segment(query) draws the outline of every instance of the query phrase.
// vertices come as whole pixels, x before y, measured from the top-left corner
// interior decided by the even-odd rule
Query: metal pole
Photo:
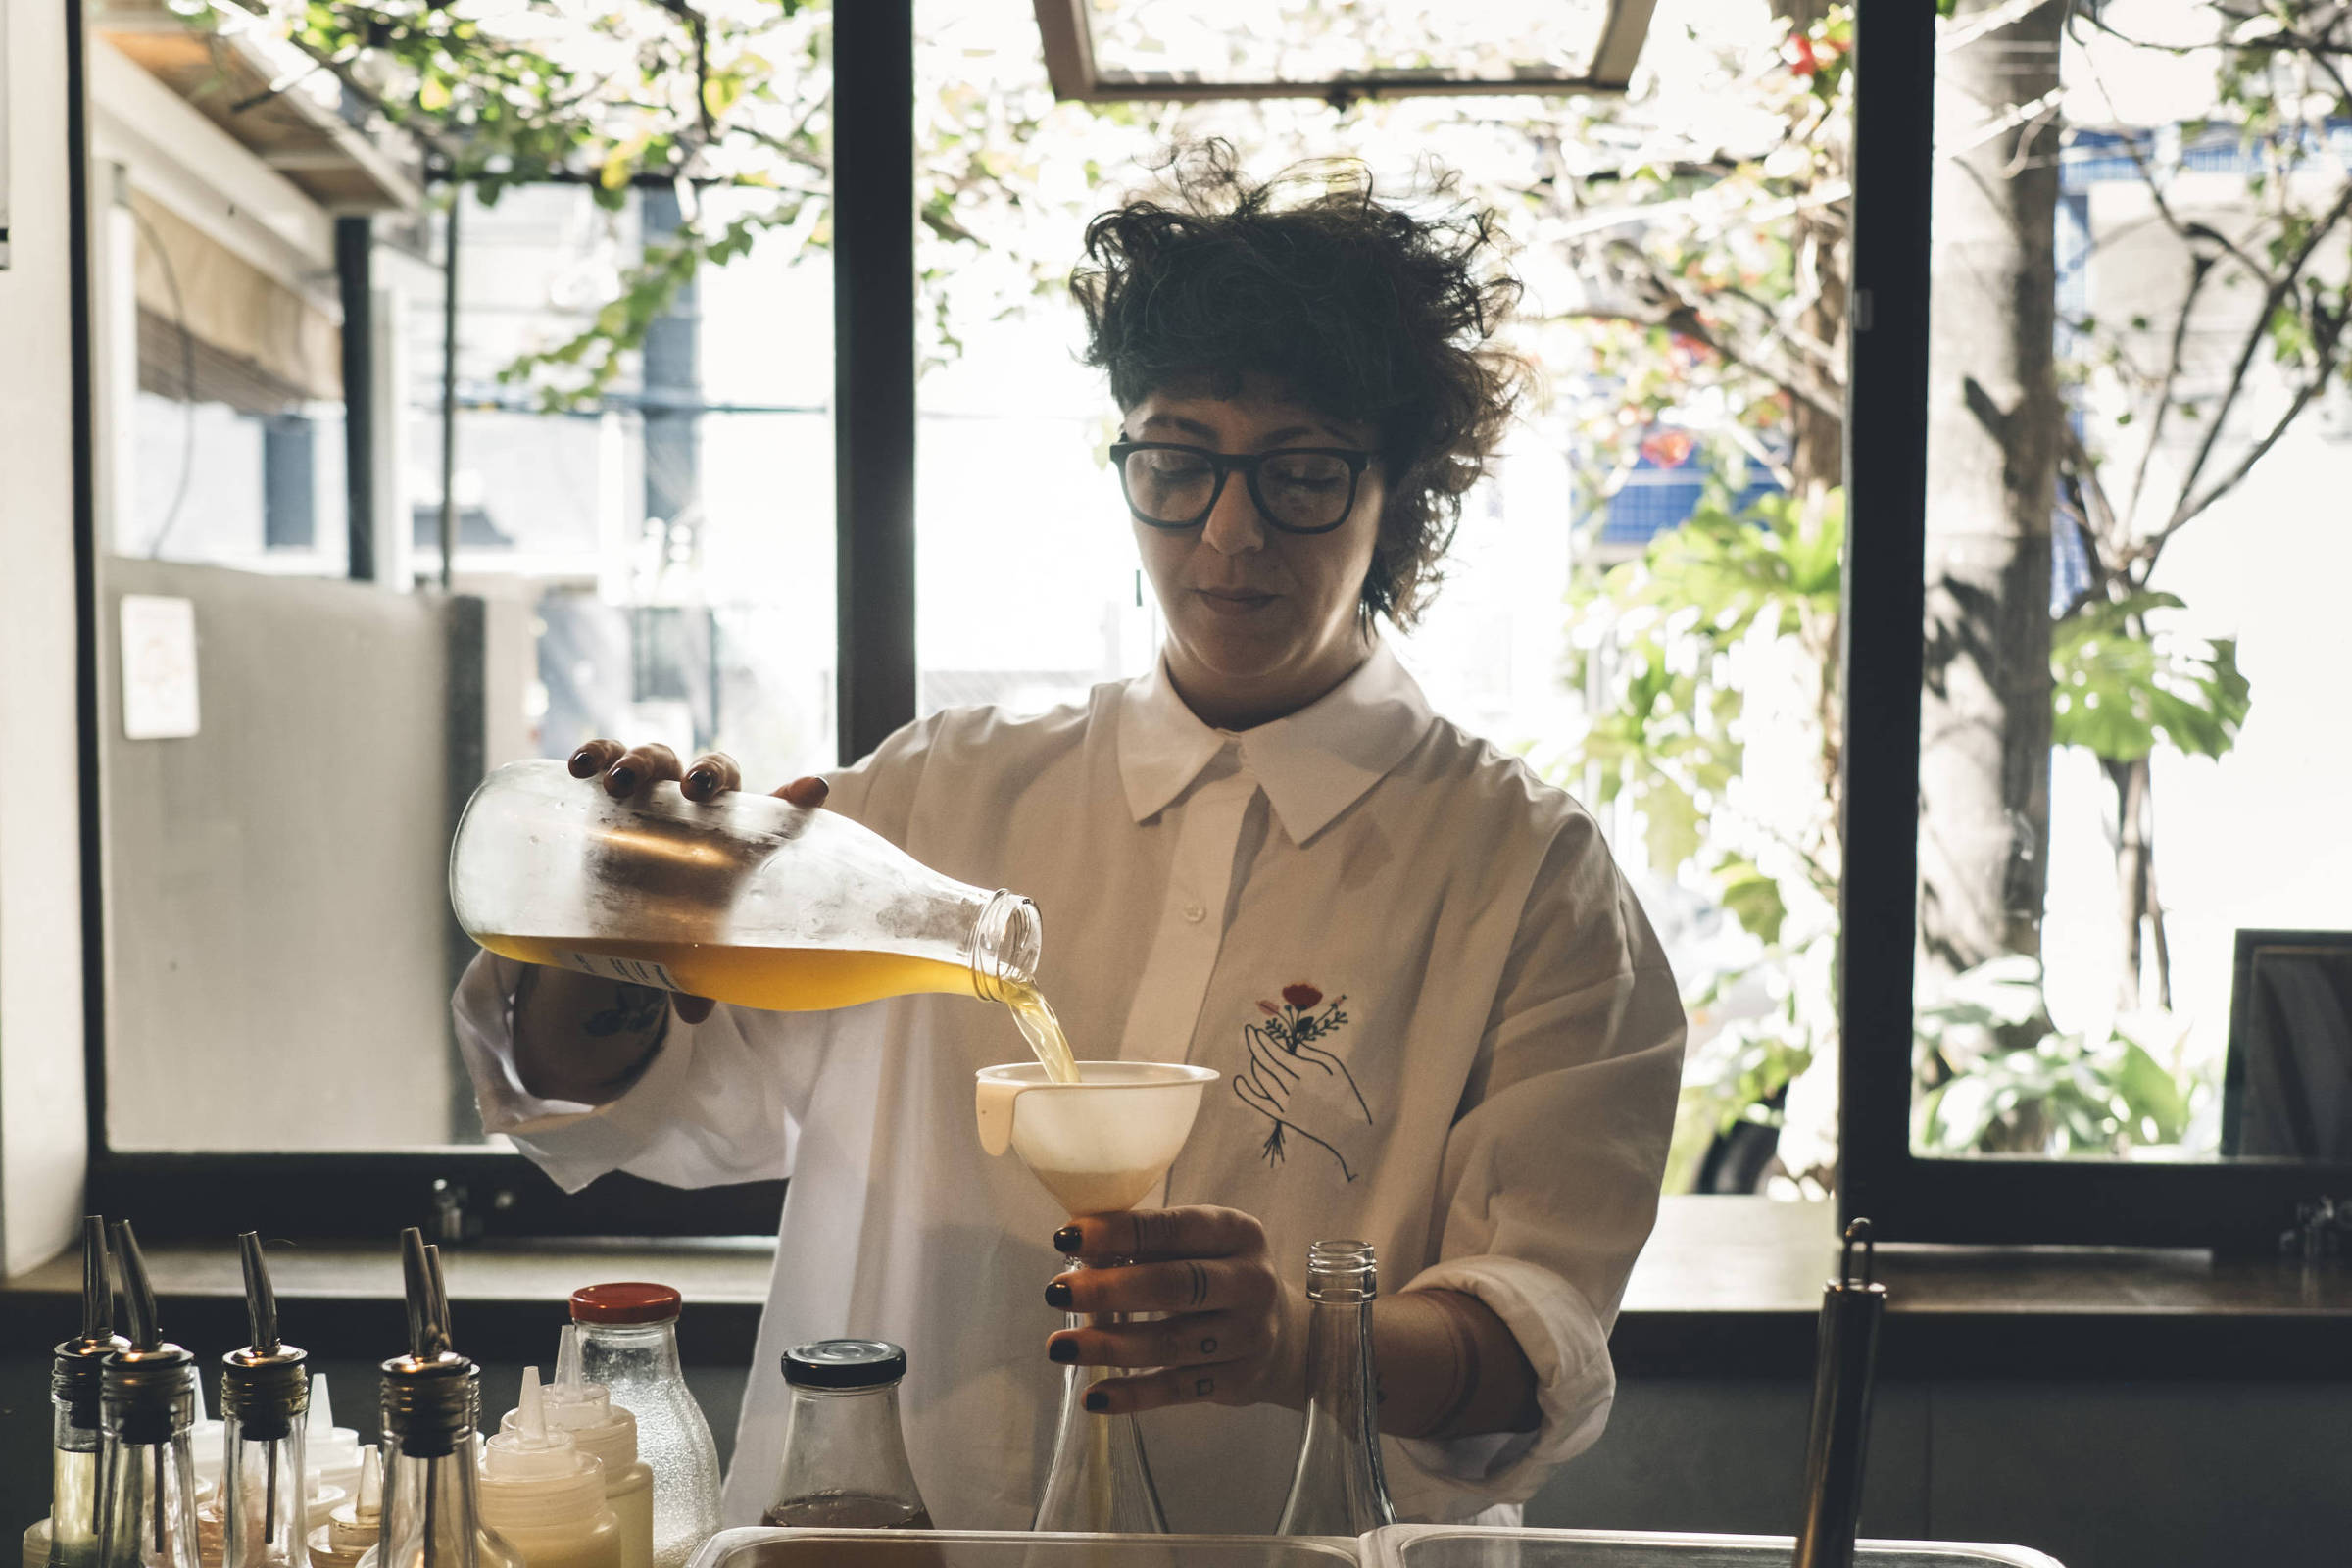
[[[374,580],[376,573],[374,500],[374,370],[371,219],[363,215],[336,218],[334,237],[342,318],[340,345],[343,392],[348,558],[347,576],[354,580]]]
[[[440,473],[442,490],[439,517],[440,586],[445,593],[451,589],[457,534],[457,503],[454,491],[456,467],[456,365],[459,294],[460,213],[468,189],[463,182],[451,180],[445,238]]]
[[[834,10],[834,242],[837,584],[837,734],[842,760],[862,757],[916,711],[913,477],[915,453],[913,60],[912,0],[863,0]]]

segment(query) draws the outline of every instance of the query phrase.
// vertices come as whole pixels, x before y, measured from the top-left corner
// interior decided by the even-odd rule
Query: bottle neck
[[[306,1435],[303,1421],[270,1422],[263,1430],[280,1435],[259,1436],[231,1408],[224,1419],[225,1462],[222,1485],[222,1508],[225,1524],[225,1568],[305,1568],[307,1525]]]
[[[69,1400],[59,1399],[53,1405],[53,1453],[50,1568],[97,1568],[101,1498],[99,1483],[101,1438],[94,1408],[87,1411],[91,1424],[81,1424],[79,1411]]]
[[[578,1322],[583,1373],[587,1380],[608,1387],[614,1402],[626,1406],[617,1390],[653,1379],[682,1379],[675,1334],[676,1318],[648,1323],[634,1324],[602,1324]]]
[[[1035,986],[1042,950],[1042,920],[1030,900],[1001,889],[979,904],[965,949],[975,992],[985,1000],[1004,1001],[1012,994]]]
[[[194,1469],[185,1420],[181,1421],[175,1434],[156,1443],[134,1443],[110,1430],[98,1457],[102,1490],[96,1560],[105,1568],[199,1568]]]
[[[773,1502],[781,1504],[811,1497],[858,1496],[904,1502],[919,1507],[921,1501],[906,1451],[896,1383],[881,1388],[853,1390],[792,1388],[785,1443]]]

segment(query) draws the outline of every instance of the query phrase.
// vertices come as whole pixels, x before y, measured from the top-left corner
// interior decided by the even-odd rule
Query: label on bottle
[[[686,990],[663,965],[647,959],[555,950],[548,955],[550,960],[560,966],[596,977],[655,987],[674,992],[682,992]]]

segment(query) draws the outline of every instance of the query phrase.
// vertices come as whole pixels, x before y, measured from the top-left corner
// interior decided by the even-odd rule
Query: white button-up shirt
[[[1679,1076],[1685,1018],[1660,946],[1587,812],[1514,760],[1433,714],[1417,685],[1384,646],[1338,688],[1298,714],[1235,735],[1202,724],[1158,671],[1036,718],[971,709],[931,714],[836,778],[830,803],[956,879],[1029,894],[1045,918],[1041,979],[1080,1057],[1184,1061],[1220,1071],[1159,1201],[1234,1205],[1262,1220],[1283,1272],[1300,1284],[1310,1242],[1347,1236],[1375,1243],[1384,1289],[1452,1289],[1478,1297],[1511,1328],[1541,1381],[1536,1433],[1386,1445],[1387,1475],[1401,1516],[1456,1521],[1520,1501],[1601,1431],[1615,1389],[1606,1340],[1630,1267],[1652,1227]],[[673,1019],[656,1061],[621,1099],[597,1109],[528,1096],[513,1070],[510,1018],[518,965],[483,955],[460,986],[455,1011],[485,1119],[572,1190],[614,1168],[682,1187],[790,1176],[776,1264],[726,1485],[726,1522],[755,1522],[776,1476],[786,1399],[778,1362],[790,1345],[846,1334],[897,1341],[910,1356],[903,1397],[910,1461],[942,1527],[1025,1528],[1045,1474],[1061,1373],[1042,1352],[1058,1320],[1041,1294],[1062,1263],[1049,1240],[1065,1216],[1014,1158],[985,1156],[974,1133],[974,1069],[1028,1054],[1004,1009],[972,1000],[926,995],[813,1015],[722,1007],[692,1028]],[[1200,1405],[1140,1418],[1171,1529],[1245,1532],[1271,1529],[1292,1474],[1300,1418],[1286,1408]]]

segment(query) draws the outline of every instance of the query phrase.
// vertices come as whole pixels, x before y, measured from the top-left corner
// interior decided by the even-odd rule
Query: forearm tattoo
[[[615,984],[612,1004],[589,1015],[583,1026],[591,1037],[604,1038],[619,1034],[640,1034],[659,1026],[666,1016],[667,993],[660,989],[625,983]]]

